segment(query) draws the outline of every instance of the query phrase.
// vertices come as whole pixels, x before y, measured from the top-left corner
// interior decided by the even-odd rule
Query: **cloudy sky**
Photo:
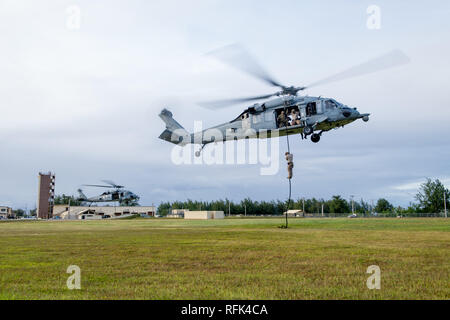
[[[396,204],[408,205],[424,177],[438,178],[450,187],[450,98],[449,94],[450,58],[450,1],[220,1],[216,0],[182,1],[107,1],[71,0],[47,1],[1,0],[0,5],[0,205],[33,208],[36,201],[38,171],[56,172],[56,194],[75,194],[79,185],[109,179],[125,185],[140,195],[143,205],[178,199],[210,200],[220,198],[284,199],[287,195],[286,172],[283,161],[277,175],[260,176],[260,165],[175,165],[170,157],[174,146],[156,138],[165,127],[157,115],[163,107],[168,107],[178,121],[191,131],[196,120],[202,120],[204,126],[212,126],[233,119],[247,106],[239,105],[217,111],[200,108],[195,101],[271,93],[273,88],[204,54],[229,43],[241,42],[279,80],[286,84],[305,85],[394,49],[401,49],[412,60],[408,65],[307,90],[306,94],[329,97],[372,114],[369,122],[358,121],[344,128],[325,133],[317,145],[293,135],[290,140],[295,162],[293,196],[327,198],[335,194],[369,200],[385,197]],[[369,5],[377,5],[380,10],[380,29],[368,29]],[[280,159],[287,145],[283,138],[280,142]],[[89,196],[99,190],[85,189]]]

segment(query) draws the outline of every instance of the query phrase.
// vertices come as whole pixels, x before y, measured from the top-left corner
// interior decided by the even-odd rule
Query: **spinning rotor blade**
[[[270,75],[264,69],[257,61],[254,57],[253,57],[241,46],[237,44],[233,44],[217,49],[207,54],[211,55],[225,63],[231,66],[249,74],[273,86],[277,86],[283,88],[285,87],[278,82]]]
[[[125,186],[118,185],[113,182],[114,181],[108,180],[101,180],[104,182],[108,184],[112,187],[117,188],[122,188]]]
[[[97,187],[110,188],[112,187],[109,185],[95,185],[87,184],[83,184],[83,186]]]
[[[268,94],[270,95],[266,95],[251,97],[243,98],[229,99],[210,101],[203,102],[197,103],[200,105],[207,108],[212,109],[216,109],[223,108],[227,106],[239,103],[258,100],[263,99],[269,98],[275,94]]]
[[[313,83],[306,87],[307,88],[343,80],[346,79],[356,77],[390,68],[408,63],[410,62],[410,59],[401,51],[397,49],[361,64],[355,66],[331,76],[318,81]]]

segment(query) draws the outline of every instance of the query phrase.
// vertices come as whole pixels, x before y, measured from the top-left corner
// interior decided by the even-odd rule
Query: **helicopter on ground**
[[[359,113],[356,108],[349,107],[331,98],[297,95],[303,90],[320,85],[379,71],[410,62],[409,58],[399,50],[394,50],[388,53],[306,86],[297,87],[284,85],[275,80],[258,64],[254,58],[239,45],[230,45],[211,53],[216,58],[269,84],[282,89],[274,93],[252,97],[205,102],[200,105],[214,109],[238,103],[267,99],[276,96],[277,98],[249,106],[237,117],[233,120],[199,132],[189,133],[174,119],[172,113],[164,108],[159,115],[166,125],[166,129],[159,135],[160,139],[182,146],[192,143],[201,145],[200,150],[194,153],[198,158],[205,145],[213,142],[254,138],[266,138],[296,134],[300,134],[304,140],[309,136],[312,142],[318,143],[323,133],[335,128],[342,127],[358,119],[368,122],[370,113]]]
[[[124,186],[118,185],[113,182],[109,180],[101,180],[108,185],[96,185],[86,184],[82,186],[109,188],[114,188],[111,190],[105,191],[100,195],[88,198],[81,189],[78,189],[79,197],[77,200],[83,202],[90,202],[90,206],[92,203],[111,202],[118,202],[121,206],[125,205],[126,206],[136,205],[139,200],[139,196],[128,190],[123,190]]]

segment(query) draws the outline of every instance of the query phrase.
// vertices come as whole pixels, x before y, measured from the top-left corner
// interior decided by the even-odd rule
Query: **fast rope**
[[[289,191],[287,205],[285,216],[285,225],[280,227],[283,228],[288,228],[288,211],[290,206],[291,198],[291,180],[292,176],[290,176],[289,178],[288,176],[289,186]],[[290,150],[289,137],[287,129],[286,130],[286,136],[288,153],[290,156]],[[286,115],[287,108],[286,101],[285,104],[285,113]],[[289,169],[288,167],[288,171],[289,173]],[[288,165],[289,167],[289,162]],[[291,170],[293,169],[292,167]]]
[[[287,206],[285,217],[285,228],[288,228],[288,213],[290,205],[291,199],[291,178],[288,179],[289,183],[289,192]],[[290,135],[286,134],[288,150],[289,155],[290,153],[289,136]]]

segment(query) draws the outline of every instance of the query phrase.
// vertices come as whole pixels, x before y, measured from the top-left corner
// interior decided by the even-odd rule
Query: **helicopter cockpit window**
[[[260,122],[261,122],[262,118],[262,115],[260,114],[256,114],[254,115],[253,116],[253,123],[256,124]]]
[[[327,110],[331,110],[332,109],[337,108],[337,104],[334,101],[330,100],[326,100],[325,103],[325,107]]]

